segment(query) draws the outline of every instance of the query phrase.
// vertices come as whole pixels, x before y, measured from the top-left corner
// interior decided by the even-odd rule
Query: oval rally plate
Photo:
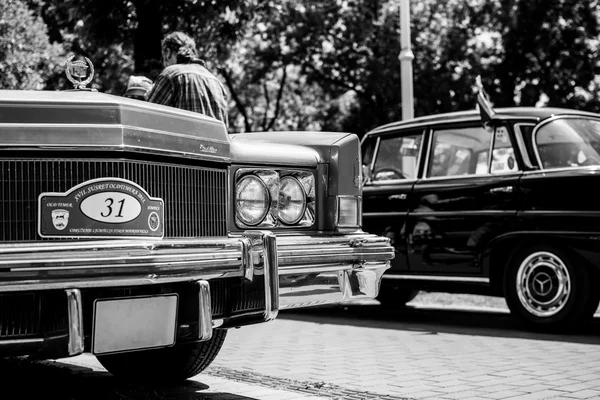
[[[38,202],[38,234],[45,238],[62,237],[85,238],[137,238],[141,237],[160,238],[164,237],[164,203],[162,199],[151,197],[142,187],[131,181],[118,178],[101,178],[84,182],[64,193],[48,192],[40,194]]]

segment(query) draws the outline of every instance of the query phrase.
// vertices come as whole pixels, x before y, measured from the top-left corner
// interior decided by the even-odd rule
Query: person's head
[[[148,78],[144,76],[130,76],[127,87],[124,97],[132,98],[141,100],[145,100],[145,96],[148,91],[152,88],[153,82]]]
[[[188,63],[198,57],[196,45],[193,39],[184,33],[176,31],[165,36],[162,41],[162,58],[164,67],[179,63]]]

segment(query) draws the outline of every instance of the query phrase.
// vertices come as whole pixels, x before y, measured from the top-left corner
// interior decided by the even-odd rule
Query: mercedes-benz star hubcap
[[[555,315],[563,309],[571,293],[571,283],[569,273],[565,265],[559,257],[549,252],[536,252],[527,257],[521,264],[518,270],[516,283],[518,296],[521,303],[528,312],[539,317],[550,317]]]

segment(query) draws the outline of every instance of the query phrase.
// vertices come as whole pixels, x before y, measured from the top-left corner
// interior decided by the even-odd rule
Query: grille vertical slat
[[[227,222],[224,216],[227,205],[222,201],[215,202],[212,197],[224,199],[227,188],[227,170],[220,169],[129,160],[87,160],[79,159],[66,161],[57,159],[0,159],[0,241],[31,241],[42,240],[37,233],[38,196],[44,192],[64,192],[79,184],[92,179],[103,178],[119,178],[131,180],[146,190],[151,197],[163,198],[165,205],[165,237],[190,237],[227,236]]]

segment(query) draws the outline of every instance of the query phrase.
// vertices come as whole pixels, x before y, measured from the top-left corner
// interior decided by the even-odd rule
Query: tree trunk
[[[134,59],[135,73],[144,74],[154,80],[156,74],[162,69],[161,58],[162,22],[162,18],[159,0],[134,0],[137,14],[137,26],[134,37]]]

